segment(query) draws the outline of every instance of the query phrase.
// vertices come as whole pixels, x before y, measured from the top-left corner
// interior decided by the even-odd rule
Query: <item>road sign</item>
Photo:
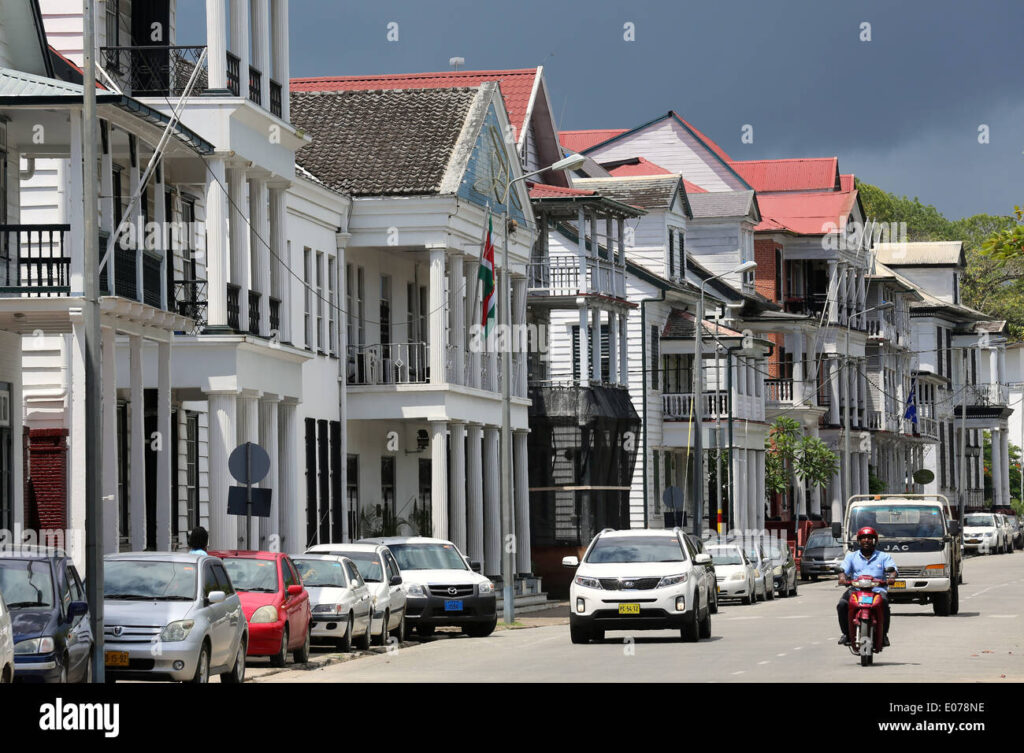
[[[233,486],[229,488],[228,503],[228,515],[247,515],[247,506],[250,492],[251,494],[251,515],[259,517],[269,517],[272,497],[272,490],[263,488],[250,488],[239,486]]]
[[[684,503],[684,497],[682,489],[677,486],[671,486],[666,488],[663,494],[663,503],[667,509],[675,511],[682,511]]]
[[[268,474],[270,467],[270,458],[266,451],[258,444],[247,442],[238,446],[229,457],[229,471],[234,478],[241,483],[258,483]]]
[[[238,446],[229,457],[229,471],[234,478],[245,485],[245,487],[229,487],[228,514],[246,515],[246,548],[251,550],[251,518],[253,514],[263,518],[269,516],[271,489],[253,489],[252,484],[260,482],[270,470],[270,458],[266,451],[258,444],[247,442]]]

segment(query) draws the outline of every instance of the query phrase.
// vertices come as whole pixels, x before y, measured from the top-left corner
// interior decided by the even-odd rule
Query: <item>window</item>
[[[304,254],[304,320],[305,346],[307,350],[313,350],[312,315],[312,297],[313,293],[312,282],[313,275],[312,268],[312,253],[310,248],[304,247]]]
[[[324,309],[325,290],[324,277],[324,254],[321,252],[317,252],[316,257],[316,346],[318,351],[325,352]]]
[[[355,539],[361,536],[358,523],[360,510],[359,506],[358,461],[358,455],[348,454],[347,461],[346,495],[349,524],[348,528],[350,538]]]
[[[381,499],[383,508],[391,514],[395,514],[395,458],[392,456],[381,456]]]
[[[328,257],[328,304],[329,308],[328,323],[329,328],[328,339],[329,350],[332,355],[336,355],[338,350],[337,335],[337,318],[336,314],[337,308],[336,297],[337,293],[336,286],[336,278],[337,268],[336,259],[332,257]]]
[[[783,266],[782,253],[780,249],[775,249],[775,293],[776,301],[782,302],[784,293],[783,286],[784,275],[783,272]]]
[[[105,15],[106,47],[119,47],[119,0],[105,0]]]
[[[608,325],[601,323],[600,328],[600,354],[600,376],[602,381],[610,382],[609,344],[608,339]],[[579,326],[575,324],[572,328],[573,360],[573,375],[576,380],[580,380],[579,365]],[[588,341],[587,372],[588,378],[592,373],[592,336]]]
[[[668,251],[667,255],[668,267],[668,278],[673,280],[676,276],[675,265],[675,241],[676,233],[674,229],[669,229],[668,234]]]
[[[651,326],[650,331],[650,360],[651,382],[651,388],[655,390],[659,389],[660,343],[659,331],[657,326]]]
[[[355,290],[355,282],[353,268],[352,264],[346,264],[345,288],[346,302],[345,306],[346,314],[346,325],[347,341],[349,348],[357,344],[356,333]]]
[[[390,552],[390,551],[385,550],[383,556],[383,557],[388,563],[394,575],[400,575],[401,572],[398,563]]]
[[[937,364],[938,364],[937,373],[941,375],[944,374],[943,359],[943,331],[940,325],[936,330],[936,342]]]
[[[190,530],[199,525],[199,443],[198,439],[199,431],[198,413],[191,411],[186,411],[186,418],[186,530]]]
[[[383,274],[380,281],[380,292],[379,315],[380,337],[384,358],[390,358],[387,347],[391,342],[391,277]]]
[[[226,570],[223,565],[214,563],[213,568],[213,572],[216,578],[218,590],[222,590],[228,597],[236,592],[235,591]]]
[[[283,557],[280,561],[281,574],[285,591],[289,586],[298,584],[301,582],[297,575],[293,571],[287,558]]]
[[[946,355],[947,377],[951,379],[953,375],[952,364],[952,346],[951,342],[952,330],[950,329],[945,330],[946,340]]]
[[[655,513],[660,512],[661,488],[659,483],[660,479],[660,452],[655,451],[652,453],[653,467],[653,481],[654,487],[653,492],[653,496],[655,503]]]
[[[211,593],[219,589],[218,579],[215,573],[212,561],[207,561],[203,566],[202,571],[203,597],[208,599]]]

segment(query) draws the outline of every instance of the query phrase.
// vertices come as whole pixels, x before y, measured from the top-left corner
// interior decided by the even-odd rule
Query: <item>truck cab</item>
[[[932,603],[935,615],[946,616],[958,613],[962,562],[959,522],[953,520],[948,500],[942,495],[897,494],[893,495],[856,495],[849,498],[843,523],[833,522],[833,533],[844,542],[847,552],[856,549],[856,533],[861,527],[870,526],[878,532],[878,550],[888,553],[894,560],[898,569],[898,577],[888,592],[890,603]]]

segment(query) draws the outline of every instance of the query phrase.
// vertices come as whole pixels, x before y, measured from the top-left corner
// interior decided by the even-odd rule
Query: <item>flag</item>
[[[918,423],[916,404],[916,381],[913,381],[911,387],[904,416],[904,419],[909,419],[914,424]]]
[[[495,276],[495,251],[492,241],[493,223],[490,214],[488,220],[488,227],[483,249],[478,275],[483,287],[483,300],[481,325],[483,329],[485,339],[490,335],[496,315]]]

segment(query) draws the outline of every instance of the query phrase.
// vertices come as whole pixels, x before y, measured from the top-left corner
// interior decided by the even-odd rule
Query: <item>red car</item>
[[[288,652],[293,652],[295,663],[307,663],[310,652],[311,608],[308,594],[294,565],[284,553],[232,550],[228,551],[210,551],[209,554],[221,559],[240,598],[242,607],[249,626],[249,641],[246,656],[270,656],[273,667],[285,666]]]

